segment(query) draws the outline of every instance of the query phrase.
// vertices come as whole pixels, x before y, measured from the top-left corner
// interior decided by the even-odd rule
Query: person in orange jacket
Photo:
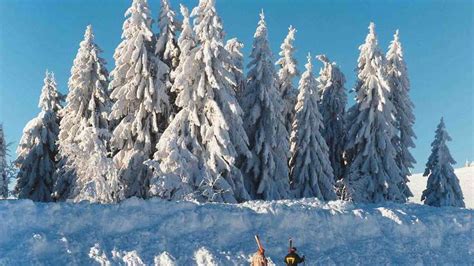
[[[258,250],[254,255],[252,258],[251,266],[266,266],[268,265],[268,261],[265,256],[265,251],[262,247],[262,249],[258,249]]]

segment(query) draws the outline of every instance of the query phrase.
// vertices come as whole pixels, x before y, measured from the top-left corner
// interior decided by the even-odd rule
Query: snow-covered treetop
[[[229,51],[231,58],[231,62],[235,64],[235,69],[239,69],[242,70],[243,68],[243,54],[241,50],[242,50],[244,46],[245,45],[236,38],[232,38],[227,41],[225,47],[226,50]]]
[[[343,93],[344,89],[344,85],[346,81],[344,75],[337,66],[336,62],[331,62],[326,55],[319,55],[315,57],[324,64],[320,71],[320,75],[318,78],[318,82],[320,83],[319,88],[319,95],[321,99],[325,96],[326,92],[332,88],[342,89],[342,91],[334,92],[337,93],[342,93],[341,95],[338,95],[343,102],[341,102],[339,107],[344,109],[346,102],[347,98],[345,93]],[[333,83],[337,82],[337,84]]]
[[[200,0],[198,6],[193,9],[191,16],[195,18],[194,21],[194,30],[197,37],[202,43],[205,40],[213,40],[222,42],[224,35],[222,22],[220,18],[217,14],[215,7],[215,0]]]
[[[152,21],[151,14],[147,0],[133,0],[131,7],[126,11],[125,16],[130,16],[124,23],[122,28],[123,32],[122,35],[122,39],[130,39],[137,35],[141,35],[141,39],[142,38],[147,41],[151,41],[153,36],[153,32],[151,31],[151,27]]]
[[[181,51],[180,57],[180,61],[182,60],[189,55],[189,51],[195,46],[195,39],[194,34],[190,20],[190,17],[189,12],[187,7],[181,4],[180,5],[180,11],[183,17],[182,28],[180,35],[178,39],[178,45]]]
[[[375,25],[372,21],[369,26],[369,33],[366,38],[364,43],[359,47],[360,53],[358,60],[358,82],[355,89],[357,93],[357,101],[359,102],[366,101],[366,104],[362,104],[360,108],[369,108],[368,103],[372,102],[376,104],[379,111],[383,110],[382,106],[387,102],[383,97],[389,95],[386,93],[382,93],[382,90],[390,91],[390,88],[387,83],[386,78],[386,73],[385,58],[380,51],[375,31]],[[377,101],[371,101],[372,97],[367,97],[367,91],[360,92],[360,88],[375,88],[379,97]],[[393,107],[391,105],[387,111],[391,112]]]
[[[165,62],[171,67],[176,67],[178,64],[179,49],[178,48],[176,38],[176,32],[179,27],[179,23],[176,19],[176,15],[170,6],[169,0],[161,0],[161,8],[158,20],[158,26],[160,31],[158,39],[156,44],[156,48],[155,53]]]
[[[263,82],[266,84],[275,84],[274,78],[274,72],[272,55],[268,39],[268,34],[263,9],[260,14],[259,13],[260,18],[255,34],[254,33],[253,48],[250,57],[252,60],[248,63],[248,67],[255,65],[255,68],[249,71],[248,76],[255,76],[256,73],[262,71],[262,70],[272,72],[261,76],[270,79]],[[259,76],[255,78],[260,78]]]
[[[389,46],[389,49],[387,55],[387,59],[389,60],[397,58],[403,59],[403,53],[401,44],[399,38],[399,30],[397,29],[393,37],[394,37]]]
[[[231,38],[233,39],[229,39],[226,43],[226,47],[225,45],[226,50],[234,52],[234,55],[238,55],[238,59],[244,58],[242,53],[241,50],[244,46],[245,45],[236,38]]]
[[[110,107],[110,103],[107,89],[108,85],[108,72],[105,67],[106,61],[100,57],[102,50],[95,44],[92,26],[88,24],[84,36],[84,40],[80,42],[80,47],[78,51],[71,70],[71,75],[68,82],[69,92],[66,99],[67,104],[64,110],[64,116],[63,121],[67,121],[73,124],[80,122],[76,119],[81,118],[89,125],[104,128],[108,127],[107,117]],[[62,134],[64,131],[64,122],[61,122]]]
[[[183,89],[183,86],[188,86],[187,82],[184,84],[178,84],[181,82],[174,79],[177,77],[175,76],[184,71],[187,64],[186,60],[191,60],[189,57],[192,49],[196,46],[196,42],[193,29],[190,21],[190,17],[189,12],[187,7],[181,4],[180,5],[180,11],[183,17],[182,28],[181,33],[178,39],[178,46],[180,50],[179,61],[180,62],[175,70],[171,74],[172,79],[175,81],[172,86],[171,91],[177,93]]]
[[[394,35],[394,39],[391,41],[386,57],[388,65],[388,71],[390,76],[397,78],[399,88],[395,89],[402,89],[408,91],[410,86],[407,73],[407,69],[406,65],[404,61],[402,46],[399,39],[399,30],[397,29]],[[413,105],[410,101],[410,106],[413,107]]]
[[[226,42],[225,49],[229,52],[230,60],[230,64],[229,69],[234,73],[235,81],[237,85],[235,88],[238,98],[240,98],[240,94],[243,93],[244,86],[245,82],[245,79],[243,71],[244,66],[243,65],[243,55],[242,50],[245,45],[236,38],[232,38]]]
[[[58,91],[56,83],[53,72],[46,71],[44,81],[44,83],[40,97],[38,106],[44,111],[52,111],[56,112],[62,109],[61,104],[63,97]]]
[[[284,94],[289,89],[293,89],[292,79],[298,75],[297,65],[297,61],[294,57],[295,48],[293,47],[293,43],[295,38],[296,29],[290,25],[288,33],[286,37],[280,47],[282,49],[278,54],[282,57],[275,63],[281,67],[278,72],[278,76],[280,81],[280,92]]]

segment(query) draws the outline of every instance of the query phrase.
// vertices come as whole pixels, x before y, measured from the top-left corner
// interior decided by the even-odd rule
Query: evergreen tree
[[[180,51],[178,63],[177,67],[171,72],[171,79],[175,80],[176,76],[185,71],[184,67],[186,67],[190,64],[185,62],[186,58],[187,60],[191,54],[192,50],[196,47],[197,43],[192,27],[190,20],[189,9],[185,6],[180,4],[180,11],[183,17],[182,28],[181,33],[179,36],[177,43],[179,51]],[[184,87],[180,85],[176,85],[171,87],[171,92],[177,95],[179,93],[179,89]]]
[[[159,17],[157,23],[159,28],[159,35],[157,40],[155,49],[155,53],[163,62],[167,64],[170,69],[173,69],[177,67],[179,60],[179,48],[177,42],[176,32],[179,28],[179,22],[177,21],[175,12],[172,9],[170,5],[169,0],[161,0],[161,7]]]
[[[346,80],[343,74],[335,63],[330,61],[325,55],[320,55],[316,57],[323,63],[323,67],[318,78],[319,109],[322,116],[324,127],[320,130],[329,148],[329,157],[336,181],[342,179],[345,165],[343,157],[344,152],[345,134],[345,108],[347,100],[346,90],[344,86]]]
[[[230,63],[227,67],[228,71],[232,72],[235,79],[236,85],[234,89],[238,100],[240,102],[242,98],[242,95],[245,89],[245,78],[243,70],[243,55],[242,50],[244,46],[242,42],[238,41],[237,37],[227,41],[225,48],[230,55]]]
[[[295,47],[294,49],[293,44],[295,37],[296,29],[290,26],[289,31],[281,46],[280,45],[281,50],[279,54],[281,57],[276,64],[280,66],[280,70],[278,72],[278,88],[282,98],[284,102],[283,115],[285,121],[285,125],[288,132],[291,131],[294,114],[294,109],[296,102],[297,95],[298,93],[293,85],[293,79],[299,75],[297,68],[297,63],[294,57]]]
[[[235,202],[249,199],[243,183],[243,177],[236,165],[238,154],[248,152],[246,136],[242,126],[241,110],[232,87],[236,85],[231,73],[224,68],[230,58],[223,45],[223,29],[221,21],[216,13],[214,0],[201,0],[192,13],[195,19],[194,31],[196,35],[197,45],[189,51],[189,55],[182,59],[175,73],[175,82],[172,89],[179,92],[176,103],[181,109],[163,135],[158,144],[154,159],[149,165],[156,171],[149,194],[166,198],[177,199],[190,197],[203,201]],[[185,15],[183,26],[183,33],[187,26],[188,20]]]
[[[252,158],[246,161],[245,167],[246,173],[246,186],[252,198],[269,200],[280,199],[288,197],[289,185],[289,177],[288,160],[289,154],[288,133],[285,127],[283,113],[284,102],[278,91],[275,71],[271,52],[268,40],[266,23],[262,12],[254,35],[253,48],[251,54],[251,61],[248,66],[250,68],[247,78],[246,92],[242,104],[243,108],[246,112],[244,121],[250,143]]]
[[[305,66],[306,70],[302,75],[299,84],[297,102],[295,108],[295,118],[293,122],[291,136],[291,158],[289,162],[291,177],[291,182],[290,184],[292,191],[297,198],[304,197],[316,197],[322,200],[335,200],[336,196],[334,188],[334,181],[333,172],[329,158],[329,149],[320,131],[323,127],[322,122],[322,117],[318,109],[318,96],[317,83],[312,72],[312,64],[310,55],[308,55],[308,62]]]
[[[56,143],[58,138],[59,128],[59,118],[58,113],[61,109],[61,104],[62,96],[57,90],[57,86],[53,74],[47,71],[39,102],[39,106],[41,111],[37,117],[27,123],[23,131],[23,135],[17,150],[18,157],[15,162],[19,170],[17,178],[17,184],[14,191],[21,199],[27,198],[36,201],[52,201],[51,195],[53,187],[53,175],[56,169],[56,158],[58,151]]]
[[[406,184],[409,182],[408,177],[410,174],[410,170],[416,162],[408,149],[416,147],[413,140],[417,137],[416,136],[413,130],[413,126],[415,119],[413,112],[414,106],[409,97],[409,83],[407,69],[404,59],[402,47],[399,38],[398,29],[394,35],[394,39],[390,44],[388,52],[386,56],[387,60],[388,72],[387,80],[391,90],[391,99],[394,105],[396,112],[396,120],[395,124],[398,131],[393,140],[397,152],[396,159],[397,164],[405,181],[401,183],[401,190],[409,197],[414,196]]]
[[[395,160],[396,150],[392,143],[392,139],[395,133],[394,120],[394,108],[390,98],[390,89],[387,84],[386,75],[386,62],[378,47],[375,31],[375,25],[370,22],[369,31],[364,44],[359,47],[360,53],[358,61],[358,77],[355,88],[356,96],[356,104],[351,110],[347,123],[349,127],[347,134],[347,148],[349,156],[349,169],[345,179],[346,197],[356,202],[381,202],[387,200],[401,202],[406,202],[406,194],[399,189],[404,181]]]
[[[62,112],[63,117],[60,124],[59,142],[59,151],[61,158],[61,168],[57,171],[54,197],[61,200],[70,199],[76,200],[86,199],[91,201],[110,202],[116,200],[109,200],[114,191],[102,188],[107,187],[107,182],[115,182],[115,173],[111,159],[107,158],[108,153],[106,147],[110,139],[109,127],[107,117],[110,110],[111,104],[107,89],[108,85],[108,73],[105,67],[105,60],[100,57],[101,50],[94,42],[94,36],[90,24],[86,30],[72,67],[69,82],[69,93],[66,99],[66,105]],[[99,162],[110,166],[107,172],[101,172]]]
[[[0,198],[7,198],[8,196],[8,186],[9,180],[7,170],[8,172],[8,167],[6,158],[7,156],[7,145],[4,134],[3,126],[4,125],[0,124]]]
[[[159,28],[159,34],[157,38],[155,49],[155,55],[168,66],[168,71],[165,78],[166,82],[165,86],[169,97],[170,109],[170,117],[173,117],[178,110],[174,103],[176,98],[176,93],[170,91],[172,83],[172,78],[171,74],[178,65],[180,52],[177,41],[177,36],[176,32],[178,31],[180,22],[177,20],[175,12],[172,9],[168,0],[161,0],[161,8],[157,23]]]
[[[109,118],[115,125],[112,134],[111,143],[114,154],[114,160],[117,165],[119,178],[124,185],[125,197],[137,196],[145,197],[148,189],[150,172],[143,162],[152,158],[156,144],[161,134],[167,126],[170,110],[166,85],[168,81],[167,77],[169,72],[167,65],[157,58],[154,53],[151,27],[152,21],[148,4],[146,0],[134,0],[131,7],[124,13],[127,17],[123,25],[122,41],[114,52],[115,68],[111,73],[110,89],[111,93],[110,97],[114,101]]]
[[[456,163],[452,157],[446,142],[451,141],[451,137],[447,133],[443,118],[442,118],[437,128],[435,138],[431,145],[432,147],[432,152],[428,160],[424,174],[424,176],[428,176],[427,187],[422,194],[421,200],[427,205],[439,207],[444,206],[465,207],[462,191],[457,177],[454,172],[452,165]]]

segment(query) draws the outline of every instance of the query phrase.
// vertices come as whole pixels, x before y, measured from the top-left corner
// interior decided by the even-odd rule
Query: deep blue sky
[[[399,28],[411,82],[411,97],[416,106],[416,119],[415,130],[418,137],[413,153],[418,162],[414,172],[422,171],[430,150],[435,128],[441,116],[445,117],[447,128],[453,139],[449,146],[454,157],[461,166],[466,159],[474,160],[474,92],[473,1],[468,0],[462,1],[354,1],[260,0],[217,0],[218,13],[223,20],[227,38],[238,37],[245,45],[245,54],[247,62],[260,9],[264,9],[269,30],[269,36],[275,59],[290,24],[297,28],[296,43],[296,55],[302,70],[306,54],[310,51],[313,55],[324,53],[339,64],[346,76],[348,89],[353,88],[358,54],[358,47],[365,39],[369,22],[374,20],[381,49],[385,52],[395,30]],[[38,114],[37,104],[46,68],[54,71],[61,91],[66,92],[70,68],[87,24],[93,24],[97,42],[104,51],[103,57],[107,60],[109,71],[113,66],[112,54],[120,39],[124,13],[131,1],[127,0],[2,0],[0,5],[0,120],[5,126],[7,141],[13,143],[10,149],[14,152],[25,124]],[[191,8],[196,5],[197,0],[171,1],[173,8],[177,11],[180,2]],[[159,0],[149,0],[155,19],[159,9]]]

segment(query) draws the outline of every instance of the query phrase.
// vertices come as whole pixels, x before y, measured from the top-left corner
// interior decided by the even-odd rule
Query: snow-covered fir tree
[[[179,92],[176,103],[181,109],[176,116],[159,141],[153,161],[149,163],[155,172],[150,191],[151,196],[158,196],[171,199],[192,198],[203,201],[235,202],[248,200],[249,196],[245,189],[241,172],[236,166],[238,154],[250,154],[247,146],[248,141],[243,128],[241,116],[242,111],[237,101],[233,87],[235,83],[232,75],[225,67],[230,59],[229,55],[223,44],[223,27],[221,21],[216,12],[214,0],[201,0],[192,13],[194,20],[194,28],[197,44],[181,62],[175,73],[173,90]],[[183,23],[183,32],[187,31],[188,20],[185,14],[185,19]],[[191,37],[192,33],[188,31],[187,35]],[[185,49],[182,53],[188,53]]]
[[[346,197],[357,202],[373,202],[390,201],[405,202],[407,195],[401,188],[401,183],[405,182],[395,161],[396,151],[391,140],[396,132],[394,125],[394,108],[390,98],[390,88],[387,83],[386,76],[386,62],[378,47],[375,31],[375,25],[370,22],[369,31],[364,44],[359,47],[360,53],[358,61],[358,73],[355,90],[356,94],[356,104],[349,112],[347,123],[348,127],[346,148],[349,156],[349,168],[344,181],[346,189]]]
[[[282,49],[278,54],[282,57],[275,63],[280,66],[278,73],[278,88],[282,98],[284,102],[283,115],[285,119],[285,124],[287,131],[291,131],[292,126],[292,122],[294,115],[294,109],[298,92],[293,85],[293,79],[299,75],[297,68],[297,63],[294,57],[295,47],[294,49],[293,44],[295,37],[296,29],[291,26],[290,25],[288,33],[286,37],[280,47]]]
[[[324,64],[319,73],[318,81],[319,109],[322,116],[324,128],[320,129],[329,149],[329,157],[336,181],[342,179],[345,166],[343,157],[345,140],[345,108],[347,101],[347,97],[346,90],[344,86],[346,80],[343,74],[338,67],[335,62],[331,62],[325,55],[320,55],[316,57]]]
[[[59,130],[59,117],[58,113],[61,109],[61,101],[63,97],[58,91],[53,74],[47,71],[39,102],[39,106],[41,111],[37,117],[28,122],[23,131],[23,135],[18,146],[17,151],[18,157],[15,162],[19,170],[17,178],[17,183],[14,192],[21,199],[30,199],[34,201],[52,201],[51,195],[53,187],[53,176],[56,169],[58,148],[56,143],[58,138]]]
[[[110,111],[111,103],[108,93],[108,72],[105,67],[105,60],[100,57],[101,49],[95,44],[92,26],[89,25],[86,30],[72,67],[68,84],[69,90],[66,100],[66,105],[62,111],[63,116],[60,125],[59,142],[60,163],[61,169],[57,170],[54,197],[59,200],[71,199],[76,201],[85,200],[103,202],[113,202],[119,200],[112,198],[120,191],[113,191],[112,188],[116,182],[116,176],[112,160],[108,157],[107,146],[110,139],[109,126],[107,118]],[[105,172],[104,167],[108,167]]]
[[[7,198],[8,196],[8,186],[9,180],[7,170],[8,172],[8,166],[6,158],[7,156],[7,144],[5,138],[3,127],[3,124],[0,124],[0,199],[3,198]]]
[[[243,62],[243,55],[242,50],[244,46],[242,42],[241,42],[236,38],[232,38],[226,42],[225,48],[228,52],[231,58],[230,63],[227,67],[228,70],[233,73],[235,80],[236,85],[235,90],[236,96],[240,103],[245,87],[245,78],[243,70],[244,69]]]
[[[125,197],[137,196],[145,197],[148,191],[150,172],[147,166],[142,163],[152,158],[156,144],[161,134],[168,125],[170,107],[167,92],[167,86],[169,69],[167,65],[154,55],[153,34],[151,30],[152,20],[147,0],[134,0],[131,6],[126,12],[126,19],[123,25],[122,41],[114,52],[115,68],[111,73],[110,91],[113,104],[109,118],[114,124],[111,141],[112,149],[114,153],[114,160],[117,165],[119,178],[124,185]]]
[[[391,101],[393,102],[396,112],[395,116],[396,120],[395,125],[398,131],[393,140],[397,152],[396,161],[398,166],[405,181],[400,184],[402,189],[408,198],[413,196],[407,185],[410,170],[416,162],[409,149],[415,147],[414,140],[416,136],[413,130],[413,125],[415,121],[415,117],[413,113],[414,106],[409,97],[409,82],[406,64],[404,60],[402,47],[399,38],[399,32],[397,29],[386,56],[387,62],[387,76],[388,84],[391,89]]]
[[[445,124],[442,117],[441,120],[436,130],[435,139],[430,146],[432,146],[431,155],[429,156],[425,171],[423,176],[428,176],[427,187],[422,194],[421,200],[427,205],[439,207],[444,206],[465,207],[462,191],[457,177],[454,172],[452,165],[456,163],[450,153],[447,143],[451,138],[446,130]]]
[[[288,197],[289,187],[289,171],[288,167],[289,149],[289,137],[284,122],[283,112],[284,102],[278,90],[277,80],[268,39],[267,29],[262,10],[254,37],[253,46],[247,79],[247,83],[242,106],[246,112],[244,121],[253,157],[245,162],[246,180],[246,187],[252,198],[270,200],[280,199]]]
[[[173,116],[177,112],[177,108],[174,104],[176,97],[176,93],[170,91],[172,83],[172,79],[171,72],[178,66],[180,50],[177,41],[177,32],[180,27],[180,22],[177,20],[175,12],[170,5],[169,0],[161,0],[161,6],[159,16],[157,22],[159,30],[155,48],[155,55],[169,67],[166,79],[167,94],[169,95],[169,102],[171,107],[170,116]]]
[[[317,82],[313,74],[313,68],[310,55],[308,55],[308,61],[306,65],[306,71],[303,73],[299,82],[297,102],[295,108],[295,117],[293,123],[290,141],[291,145],[291,157],[289,162],[290,168],[290,187],[296,198],[306,197],[316,197],[322,200],[332,200],[336,199],[333,172],[329,158],[329,149],[320,131],[323,127],[322,122],[322,117],[318,109],[318,93]]]
[[[187,7],[181,4],[180,5],[180,11],[183,17],[181,32],[178,38],[177,43],[179,51],[180,51],[179,56],[178,64],[176,68],[172,70],[171,75],[171,79],[174,80],[176,76],[185,71],[184,69],[188,64],[184,61],[190,56],[192,49],[196,47],[197,43],[191,24],[189,11]],[[181,86],[171,86],[171,92],[177,95]]]
[[[157,23],[159,28],[159,33],[155,49],[155,53],[163,62],[167,64],[170,69],[173,69],[177,67],[179,60],[179,48],[177,42],[177,32],[179,28],[179,21],[177,21],[176,14],[172,9],[170,5],[169,0],[161,0],[161,7],[160,12]]]

